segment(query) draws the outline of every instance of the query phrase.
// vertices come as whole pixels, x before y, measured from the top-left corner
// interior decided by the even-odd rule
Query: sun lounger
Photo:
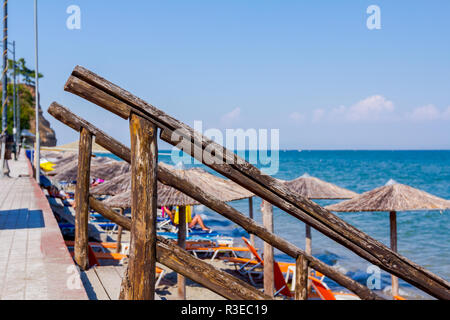
[[[280,264],[274,260],[274,282],[276,291],[274,295],[282,294],[287,297],[292,297],[292,294],[283,275],[283,273]],[[254,274],[253,270],[259,266],[264,266],[264,260],[260,256],[257,251],[255,247],[250,244],[249,240],[244,237],[241,237],[254,257],[258,264],[250,268],[247,273],[252,284],[255,284],[253,279],[252,274]],[[289,265],[296,265],[294,264],[290,264],[284,263],[285,269],[287,273]]]
[[[311,282],[312,287],[316,292],[322,300],[362,300],[357,296],[355,295],[350,293],[336,292],[331,291],[328,287],[325,282],[319,279],[312,276],[308,277]]]
[[[211,260],[212,261],[217,257],[219,253],[229,253],[233,255],[233,256],[237,258],[238,257],[236,253],[239,252],[249,252],[249,249],[244,247],[237,247],[221,246],[218,246],[214,247],[203,247],[188,249],[186,250],[191,251],[197,258],[197,253],[213,253]]]

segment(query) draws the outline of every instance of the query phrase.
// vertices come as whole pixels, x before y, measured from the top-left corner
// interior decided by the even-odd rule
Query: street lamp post
[[[1,171],[0,176],[4,178],[5,170],[7,165],[5,157],[6,153],[6,141],[7,119],[7,107],[8,103],[7,98],[7,79],[8,57],[8,34],[7,29],[8,9],[8,1],[4,0],[3,5],[3,58],[2,91],[2,127],[1,150]]]
[[[37,0],[35,0],[34,3],[35,30],[35,59],[36,63],[35,78],[35,100],[36,98],[35,107],[36,129],[35,157],[36,182],[40,185],[40,146],[39,123],[39,78],[38,55],[38,13]]]
[[[16,67],[15,46],[15,41],[13,41],[13,138],[15,149],[17,155],[17,121],[16,117],[17,109],[17,104],[16,83]]]
[[[20,77],[19,79],[19,84],[17,87],[17,129],[17,136],[16,141],[18,141],[19,147],[17,150],[17,154],[21,153],[20,152],[21,142],[21,123],[20,116],[21,118],[20,95]],[[17,149],[17,144],[16,147]]]
[[[17,75],[16,51],[15,41],[7,43],[12,46],[14,50],[7,49],[13,56],[13,133],[14,143],[17,149],[17,144],[20,139],[20,100],[18,96],[18,88],[16,79]],[[3,44],[0,44],[0,48],[3,48]]]

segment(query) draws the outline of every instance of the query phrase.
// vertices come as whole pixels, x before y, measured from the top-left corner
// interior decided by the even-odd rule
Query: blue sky
[[[40,71],[46,76],[41,81],[41,104],[45,111],[52,101],[57,101],[129,145],[129,131],[126,122],[94,105],[63,91],[63,86],[74,66],[78,64],[88,68],[139,96],[173,116],[192,126],[195,120],[202,120],[204,128],[280,129],[280,148],[305,149],[450,149],[450,18],[450,4],[449,0],[417,1],[347,1],[189,0],[142,1],[72,0],[39,0],[40,46]],[[9,1],[9,22],[10,40],[16,40],[18,56],[26,59],[30,67],[34,67],[33,0]],[[374,4],[381,8],[381,30],[370,30],[366,27],[367,7]],[[66,29],[67,7],[74,4],[81,8],[81,30]],[[47,115],[60,143],[70,142],[78,138],[75,133]]]

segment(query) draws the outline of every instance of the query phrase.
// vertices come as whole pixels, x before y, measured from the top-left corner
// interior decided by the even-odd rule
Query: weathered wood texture
[[[390,239],[391,249],[396,252],[397,252],[397,224],[396,213],[397,212],[394,211],[390,212]],[[391,277],[392,281],[392,295],[394,296],[398,296],[399,294],[399,284],[398,279],[396,276],[392,275]]]
[[[253,202],[253,197],[251,197],[248,199],[249,203],[249,218],[253,220],[254,219]],[[250,242],[252,246],[255,246],[255,236],[252,234],[250,234]]]
[[[80,133],[77,180],[75,192],[76,213],[75,218],[75,234],[74,257],[75,261],[82,270],[87,270],[89,266],[88,253],[88,243],[89,201],[90,173],[90,167],[92,147],[92,134],[87,129],[82,128]]]
[[[156,247],[157,188],[157,161],[158,157],[157,142],[157,128],[148,121],[132,113],[130,120],[132,181],[131,180],[132,213],[132,217],[130,251],[130,257],[124,282],[129,282],[124,284],[123,295],[124,299],[131,300],[153,300],[155,287]]]
[[[312,242],[311,225],[310,227],[307,223],[305,226],[305,252],[310,255],[312,255]],[[308,293],[311,287],[311,283],[309,281],[307,284],[308,288]],[[303,271],[309,274],[309,267],[308,269]],[[307,263],[306,265],[308,265]]]
[[[180,206],[179,208],[179,212],[178,235],[178,246],[183,249],[185,249],[186,245],[186,234],[187,230],[186,225],[186,207],[184,206]],[[177,282],[178,288],[177,288],[179,300],[186,300],[186,285],[184,276],[178,273],[177,278]]]
[[[231,206],[208,194],[204,193],[202,189],[194,185],[184,177],[175,175],[169,171],[159,166],[158,169],[158,180],[188,195],[242,227],[251,234],[254,234],[283,252],[296,259],[299,255],[303,255],[309,262],[311,267],[317,270],[336,282],[352,291],[363,299],[382,299],[364,286],[337,271],[333,268],[306,253],[280,237],[268,232],[264,227],[258,224],[250,218],[245,216]],[[96,142],[127,162],[130,162],[130,149],[115,140],[88,122],[76,116],[69,110],[54,102],[47,111],[57,119],[62,118],[69,127],[76,128],[80,126],[88,128],[94,133],[103,137],[102,141],[96,138]],[[129,229],[131,228],[130,220],[125,217],[121,216],[90,196],[91,207],[96,211],[100,213],[110,220]]]
[[[263,282],[264,286],[264,292],[272,297],[274,293],[274,250],[270,243],[264,242],[263,253],[264,251],[264,264],[263,268],[264,276]],[[262,217],[264,226],[268,232],[273,233],[273,206],[269,203],[263,200],[262,209]]]
[[[306,224],[305,227],[305,236],[306,234],[305,241],[305,252],[307,252],[309,254],[313,253],[312,252],[312,243],[311,232],[311,228],[310,226]]]
[[[308,296],[308,261],[301,255],[297,257],[296,264],[295,285],[294,296],[296,300],[307,300]]]

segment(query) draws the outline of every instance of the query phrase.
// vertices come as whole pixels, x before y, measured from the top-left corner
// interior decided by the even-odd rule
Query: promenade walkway
[[[10,160],[10,178],[0,178],[0,300],[20,299],[33,300],[37,299],[44,300],[87,299],[87,295],[81,282],[79,274],[65,245],[59,228],[45,196],[32,177],[31,166],[22,151],[18,161]]]

